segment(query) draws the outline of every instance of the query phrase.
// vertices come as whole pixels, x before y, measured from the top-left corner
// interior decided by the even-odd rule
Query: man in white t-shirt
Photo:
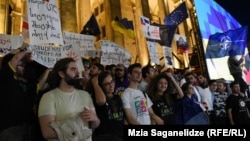
[[[125,90],[121,96],[121,98],[123,102],[124,109],[126,116],[128,124],[135,125],[148,125],[152,124],[163,125],[164,121],[155,114],[151,107],[153,104],[152,102],[147,95],[147,94],[142,92],[138,87],[140,82],[142,78],[142,71],[141,64],[137,63],[130,65],[128,69],[129,85]]]
[[[85,91],[74,88],[75,84],[79,81],[77,81],[79,74],[76,62],[71,58],[63,58],[56,63],[51,73],[48,78],[48,84],[52,90],[49,91],[42,96],[38,109],[39,122],[40,124],[42,134],[45,139],[49,141],[67,140],[71,140],[73,138],[79,140],[92,141],[92,129],[99,127],[100,121],[96,114],[92,99],[90,96],[90,94]]]

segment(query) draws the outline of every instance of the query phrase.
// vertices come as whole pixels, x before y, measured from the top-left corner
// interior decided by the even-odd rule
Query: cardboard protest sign
[[[36,44],[42,45],[50,43],[58,44],[62,45],[64,44],[62,35],[60,18],[58,10],[56,5],[56,1],[55,0],[43,1],[37,1],[27,0],[27,5],[28,26],[29,32],[30,44]]]
[[[151,63],[160,64],[158,52],[158,47],[156,42],[148,41],[147,42],[148,51]]]
[[[57,60],[61,59],[62,57],[61,49],[63,48],[59,47],[51,46],[41,45],[31,45],[30,47],[32,51],[32,59],[39,63],[40,64],[47,67],[48,68],[53,68]]]
[[[127,68],[130,64],[131,60],[131,55],[126,49],[119,45],[113,42],[106,40],[100,40],[101,60],[101,64],[105,65],[116,64],[124,64]]]
[[[164,46],[163,47],[163,57],[164,55],[165,66],[169,67],[173,67],[174,66],[173,62],[172,53],[172,48]]]
[[[94,43],[94,36],[92,35],[86,35],[73,33],[64,31],[64,38],[67,39],[68,44],[70,42],[77,42],[79,44],[80,48],[80,56],[85,57],[96,57],[91,54],[91,52],[96,52],[96,49]]]
[[[5,55],[15,49],[16,49],[22,45],[24,40],[23,37],[19,36],[13,35],[0,34],[0,55],[4,56]]]

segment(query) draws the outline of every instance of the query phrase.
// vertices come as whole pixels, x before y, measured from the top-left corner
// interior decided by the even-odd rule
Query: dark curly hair
[[[163,73],[158,75],[157,75],[152,79],[147,88],[146,92],[151,99],[152,101],[156,101],[161,97],[156,93],[157,91],[157,87],[159,80],[163,78],[167,80],[168,84],[168,86],[166,90],[167,91],[164,91],[163,95],[166,102],[171,105],[174,101],[172,100],[171,95],[173,93],[174,87],[172,80],[165,74]]]

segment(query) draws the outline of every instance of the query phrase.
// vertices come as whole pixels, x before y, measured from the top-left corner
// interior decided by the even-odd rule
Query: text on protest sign
[[[100,46],[101,52],[101,64],[109,65],[112,64],[120,64],[118,63],[124,64],[127,68],[130,64],[131,58],[131,54],[124,48],[120,46],[113,42],[106,40],[101,40],[100,42],[101,48]]]
[[[28,11],[29,33],[30,40],[30,44],[43,44],[52,43],[64,45],[62,35],[60,19],[57,7],[55,1],[55,0],[46,1],[28,0],[27,1]]]

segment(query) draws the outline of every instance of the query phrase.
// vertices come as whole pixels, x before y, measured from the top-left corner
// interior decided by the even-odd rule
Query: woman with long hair
[[[123,105],[121,99],[119,95],[114,95],[115,82],[113,78],[110,73],[106,72],[103,72],[99,74],[99,75],[92,78],[91,81],[95,90],[93,95],[92,95],[97,114],[101,121],[99,127],[95,129],[93,137],[93,141],[122,141],[123,139],[123,126],[125,121],[125,117],[123,109]]]
[[[164,124],[168,125],[169,124],[175,124],[175,119],[172,107],[177,100],[183,97],[183,95],[182,91],[180,87],[174,78],[171,73],[163,73],[165,74],[160,74],[154,77],[148,86],[147,91],[148,96],[149,96],[153,103],[153,107],[152,107],[155,113],[164,120]]]

